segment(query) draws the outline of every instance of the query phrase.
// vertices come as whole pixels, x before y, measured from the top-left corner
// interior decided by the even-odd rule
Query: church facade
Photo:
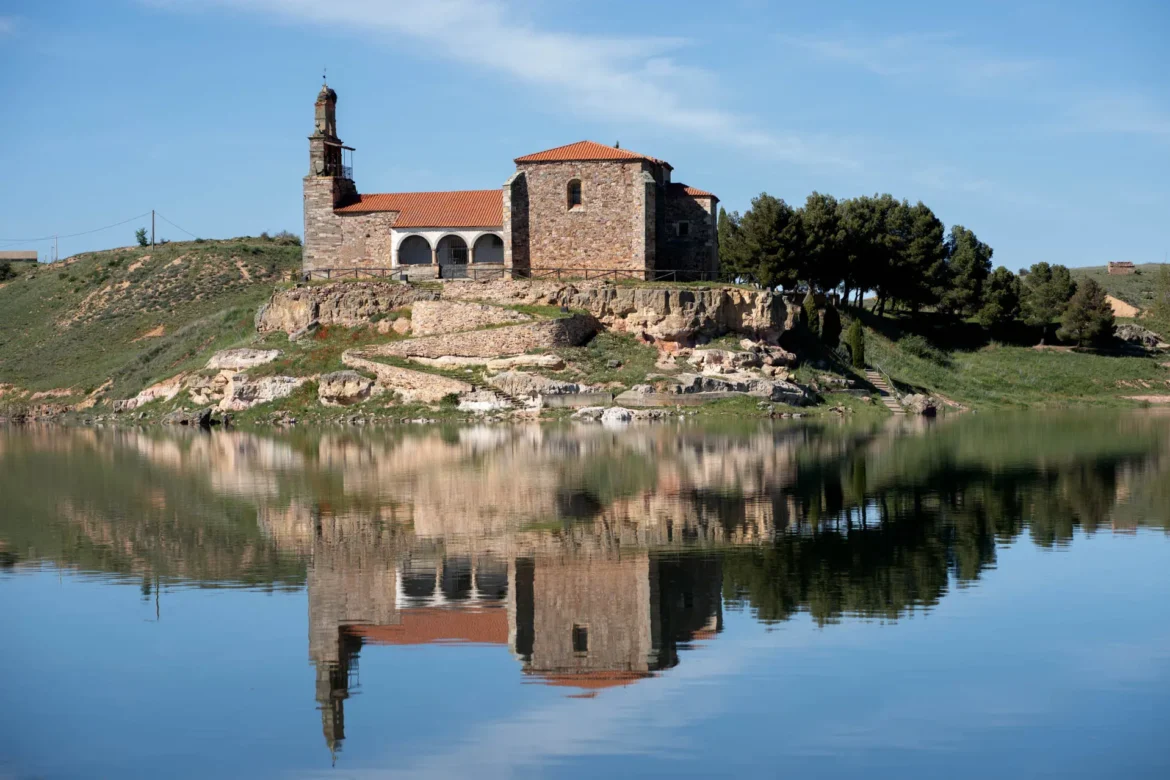
[[[315,133],[309,137],[310,169],[304,180],[304,270],[307,276],[338,270],[391,270],[413,278],[466,277],[470,268],[521,277],[542,271],[617,272],[624,276],[651,278],[657,272],[679,272],[680,278],[712,276],[718,271],[717,198],[712,193],[672,181],[673,166],[663,160],[587,140],[515,158],[515,171],[499,189],[401,193],[359,193],[347,157],[352,150],[336,134],[336,92],[324,85],[315,103]]]

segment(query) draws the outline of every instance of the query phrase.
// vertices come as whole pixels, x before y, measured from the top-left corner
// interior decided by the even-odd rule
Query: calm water
[[[904,420],[877,427],[746,425],[740,429],[514,427],[257,435],[0,428],[0,777],[763,776],[814,777],[1170,777],[1170,417],[1146,415],[970,416],[929,425]]]

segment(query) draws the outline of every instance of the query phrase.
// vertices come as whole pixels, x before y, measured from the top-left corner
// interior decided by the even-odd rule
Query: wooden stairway
[[[900,403],[885,380],[878,371],[871,369],[866,369],[865,374],[868,381],[872,386],[878,390],[881,402],[895,415],[905,415],[906,411]]]

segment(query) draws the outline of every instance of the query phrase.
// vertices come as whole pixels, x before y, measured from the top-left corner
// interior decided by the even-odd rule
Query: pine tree
[[[984,286],[991,271],[992,248],[979,240],[973,232],[960,225],[956,225],[951,228],[946,244],[950,274],[950,283],[942,298],[943,307],[960,316],[968,316],[976,312],[982,304]]]
[[[1062,340],[1071,340],[1082,346],[1104,343],[1114,335],[1114,317],[1111,305],[1107,301],[1103,288],[1093,279],[1087,277],[1077,284],[1077,288],[1061,318],[1062,325],[1057,334]]]
[[[147,247],[150,243],[147,236],[147,232],[145,228],[140,228],[135,232],[136,241],[140,247]]]
[[[1034,265],[1026,272],[1021,271],[1021,309],[1025,323],[1041,329],[1046,336],[1052,323],[1060,318],[1075,290],[1075,284],[1068,269],[1062,265],[1049,265],[1046,261]]]
[[[983,286],[983,304],[977,315],[980,324],[989,329],[1003,327],[1017,318],[1020,312],[1020,282],[1018,277],[1005,267],[999,266],[988,278]]]

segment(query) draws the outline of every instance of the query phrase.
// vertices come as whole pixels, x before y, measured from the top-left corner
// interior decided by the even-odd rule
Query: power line
[[[193,238],[198,238],[198,237],[181,227],[171,221],[161,214],[162,213],[155,212],[158,217],[172,226],[178,229],[182,232],[188,235]]]
[[[56,238],[69,238],[87,235],[123,225],[145,217],[149,216],[150,212],[149,212],[109,225],[99,228],[66,235],[52,235],[36,238],[20,239],[0,238],[0,242],[5,244],[26,243],[31,243],[55,239]]]

